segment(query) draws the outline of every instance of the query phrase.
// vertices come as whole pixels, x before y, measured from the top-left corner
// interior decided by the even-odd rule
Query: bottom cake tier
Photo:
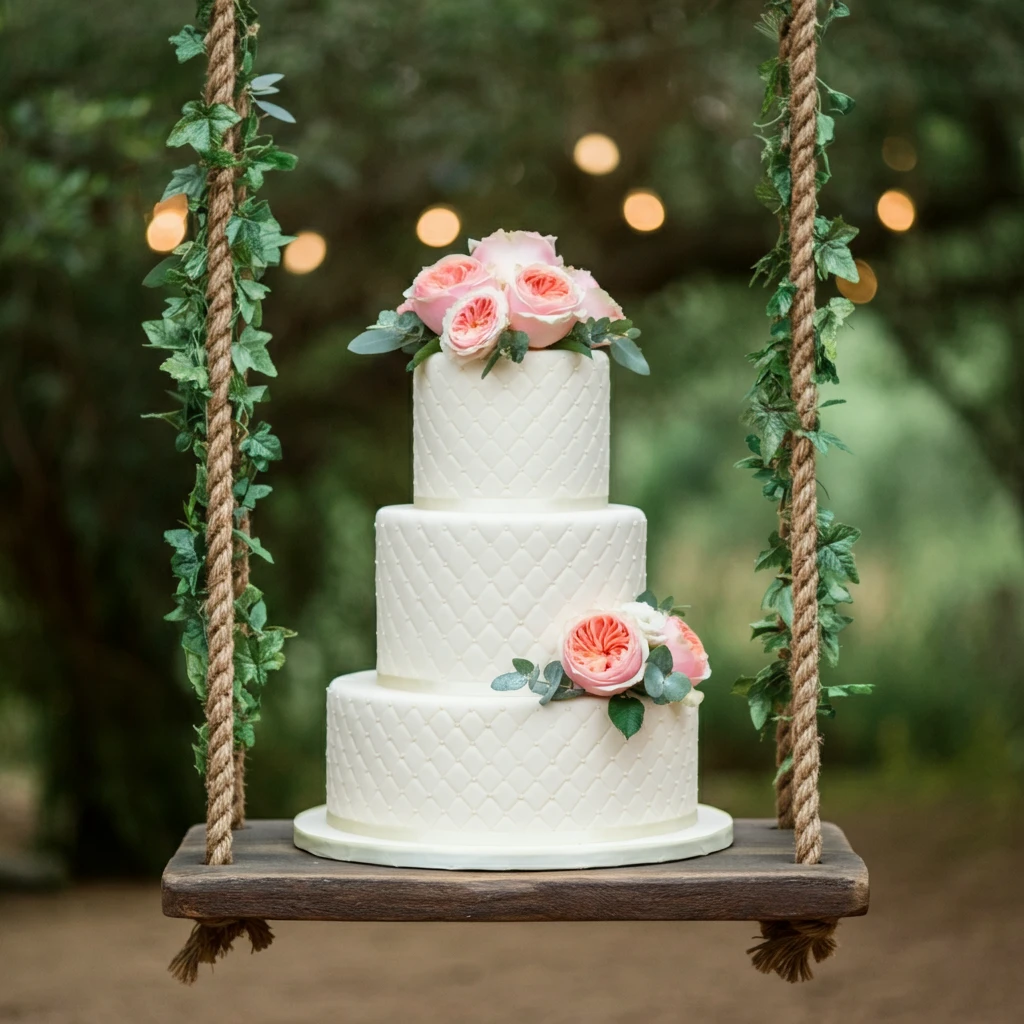
[[[339,677],[328,688],[327,803],[296,818],[296,845],[327,857],[397,866],[494,869],[587,867],[663,861],[713,852],[732,843],[731,818],[697,803],[697,708],[648,705],[643,728],[627,741],[608,719],[606,700],[586,697],[542,708],[530,692],[496,693],[482,684],[479,691],[439,692],[402,688],[370,671]]]

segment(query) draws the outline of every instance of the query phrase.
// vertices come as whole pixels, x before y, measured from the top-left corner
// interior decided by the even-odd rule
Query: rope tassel
[[[270,947],[273,940],[273,934],[267,922],[261,919],[239,918],[201,920],[196,922],[188,939],[181,950],[170,963],[168,970],[175,979],[189,986],[197,980],[199,967],[203,963],[212,965],[231,951],[234,941],[245,933],[250,941],[252,954]]]
[[[811,957],[817,964],[832,956],[838,947],[834,937],[838,924],[836,919],[820,920],[781,921],[777,920],[761,921],[760,925],[763,941],[747,950],[756,969],[765,974],[775,973],[790,984],[812,980]]]

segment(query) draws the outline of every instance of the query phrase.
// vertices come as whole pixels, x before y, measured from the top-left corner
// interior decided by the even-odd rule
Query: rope
[[[818,670],[817,571],[817,512],[815,450],[809,438],[795,436],[791,464],[792,486],[790,534],[793,574],[793,617],[790,668],[792,687],[793,812],[797,863],[817,864],[822,853],[818,790],[819,756],[817,713],[819,686]],[[817,424],[817,394],[814,380],[815,354],[814,317],[815,303],[814,222],[816,210],[815,148],[818,95],[816,73],[816,0],[795,0],[788,34],[791,92],[790,109],[792,197],[790,224],[791,280],[797,289],[790,312],[793,337],[790,359],[793,399],[803,430],[814,430]]]
[[[775,973],[790,983],[809,981],[814,977],[810,964],[811,956],[819,963],[833,955],[837,946],[834,935],[838,922],[833,919],[823,920],[781,921],[761,921],[760,925],[763,941],[747,950],[756,969],[765,974]]]
[[[258,919],[242,919],[226,918],[196,921],[186,943],[169,965],[168,970],[175,979],[189,986],[197,980],[200,963],[214,964],[231,950],[235,940],[245,932],[250,940],[253,954],[270,947],[274,936],[266,922]]]
[[[232,572],[233,482],[232,412],[229,398],[233,302],[233,265],[226,231],[234,206],[234,171],[231,167],[211,170],[209,178],[207,322],[206,349],[211,395],[207,404],[207,572],[208,656],[206,718],[208,726],[207,781],[206,862],[214,866],[232,863],[231,827],[234,797],[233,661],[234,599]],[[236,30],[233,0],[215,0],[206,46],[208,55],[206,102],[233,105]],[[224,142],[232,149],[235,141],[230,135]]]
[[[776,810],[778,827],[795,829],[795,862],[808,866],[819,863],[822,849],[818,786],[820,759],[817,721],[819,648],[817,610],[817,511],[815,450],[807,437],[790,435],[792,490],[787,528],[779,532],[790,541],[793,575],[792,643],[787,658],[792,688],[791,703],[776,725],[776,764],[778,768],[792,755],[792,768],[776,777]],[[818,96],[816,73],[816,0],[794,0],[791,18],[780,35],[780,59],[789,61],[790,93],[790,163],[792,190],[789,229],[790,279],[797,289],[790,311],[793,339],[790,355],[791,395],[803,430],[814,430],[817,425],[817,393],[814,380],[815,358],[814,324],[816,272],[814,258],[814,222],[816,210],[815,150]],[[748,950],[755,968],[763,973],[775,973],[791,984],[812,979],[811,958],[818,963],[835,953],[837,920],[760,921],[762,942]]]

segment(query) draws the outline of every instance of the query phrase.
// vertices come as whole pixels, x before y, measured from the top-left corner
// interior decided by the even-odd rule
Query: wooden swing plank
[[[291,820],[257,820],[234,834],[234,864],[220,867],[204,866],[204,829],[200,824],[192,827],[162,875],[163,914],[181,918],[257,917],[272,920],[396,921],[497,921],[736,920],[835,918],[866,914],[869,901],[868,869],[836,825],[823,822],[823,858],[817,866],[794,865],[792,833],[778,830],[770,819],[736,819],[734,846],[709,856],[654,865],[569,871],[477,872],[382,867],[321,859],[298,849],[292,843],[293,826]]]

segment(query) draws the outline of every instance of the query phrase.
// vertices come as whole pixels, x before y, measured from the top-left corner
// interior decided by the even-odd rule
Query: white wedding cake
[[[698,691],[647,703],[642,726],[626,731],[610,717],[609,700],[582,690],[556,667],[554,676],[539,677],[539,668],[560,659],[567,626],[596,609],[641,608],[634,622],[666,615],[637,601],[646,589],[646,519],[638,508],[609,504],[609,358],[597,348],[591,356],[568,350],[531,350],[521,362],[502,359],[481,379],[480,364],[432,354],[414,369],[413,504],[381,508],[376,521],[377,670],[340,676],[327,692],[327,803],[296,818],[295,844],[320,856],[396,866],[493,869],[581,867],[662,861],[712,852],[730,844],[733,824],[727,814],[697,804]],[[644,657],[656,648],[642,640]]]

